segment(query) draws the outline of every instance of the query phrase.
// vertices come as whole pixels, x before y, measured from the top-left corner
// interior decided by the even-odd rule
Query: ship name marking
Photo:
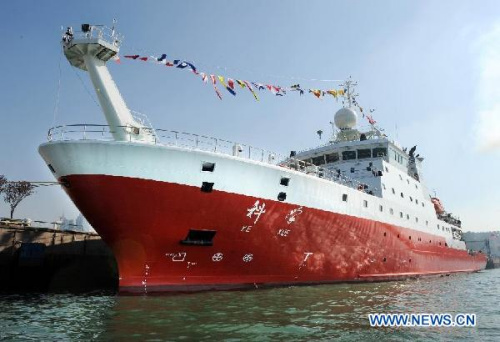
[[[165,256],[171,258],[173,262],[181,262],[185,261],[185,260],[187,253],[185,252],[180,252],[176,253],[168,253],[164,254],[167,255]]]
[[[220,262],[223,258],[223,253],[218,252],[220,253],[215,253],[212,257],[212,261],[215,262]]]
[[[291,224],[295,222],[296,221],[296,217],[300,215],[303,211],[302,212],[303,207],[302,206],[300,207],[292,210],[286,215],[285,219],[287,223],[287,224]]]
[[[314,255],[313,254],[312,252],[305,252],[304,254],[305,256],[303,262],[305,263],[308,259],[310,255]]]
[[[242,259],[243,261],[247,263],[252,261],[253,259],[253,254],[245,254]]]
[[[243,226],[241,229],[242,232],[244,232],[248,233],[252,230],[250,229],[254,226]]]
[[[262,203],[262,205],[259,205],[261,201],[257,200],[252,207],[251,207],[246,211],[248,212],[246,216],[250,218],[253,218],[251,217],[255,216],[254,224],[256,224],[258,221],[261,215],[265,213],[266,212],[265,207],[265,203]]]
[[[291,231],[290,229],[279,229],[278,231],[278,235],[284,237],[288,236]]]

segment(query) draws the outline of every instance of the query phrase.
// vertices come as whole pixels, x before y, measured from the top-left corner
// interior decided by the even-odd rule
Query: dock
[[[111,251],[97,233],[92,233],[62,230],[47,228],[0,224],[0,291],[5,292],[33,291],[42,292],[84,292],[105,290],[116,291],[118,284],[118,271],[116,261]]]

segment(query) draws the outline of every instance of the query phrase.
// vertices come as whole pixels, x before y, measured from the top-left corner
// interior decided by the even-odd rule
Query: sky
[[[120,54],[168,55],[171,59],[192,60],[200,70],[229,77],[285,86],[300,83],[303,88],[336,88],[338,83],[313,81],[317,79],[345,79],[350,76],[358,82],[359,103],[366,108],[375,108],[374,120],[403,146],[417,145],[417,153],[424,157],[424,175],[429,189],[435,190],[447,210],[460,216],[465,231],[499,230],[500,194],[498,187],[500,161],[500,1],[359,1],[93,1],[0,1],[0,37],[2,48],[0,55],[0,172],[10,180],[51,181],[53,177],[36,150],[46,139],[47,130],[54,125],[78,123],[105,123],[87,74],[72,68],[60,51],[61,26],[78,26],[83,23],[112,25],[112,19],[118,19],[117,28],[125,37]],[[210,87],[192,74],[123,59],[121,64],[109,63],[109,68],[126,102],[131,109],[147,114],[154,127],[208,135],[284,153],[322,144],[331,131],[330,122],[341,105],[330,98],[320,100],[310,95],[300,97],[294,93],[280,98],[264,92],[257,103],[249,92],[240,92],[234,97],[225,91],[221,102]],[[62,214],[73,219],[79,213],[60,187],[43,187],[19,205],[15,216],[52,222]],[[8,216],[8,205],[0,201],[0,216]],[[316,130],[328,132],[319,142]]]

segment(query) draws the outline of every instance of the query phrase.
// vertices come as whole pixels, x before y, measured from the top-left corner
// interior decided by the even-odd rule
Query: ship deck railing
[[[194,150],[199,150],[227,155],[274,165],[293,170],[344,185],[372,195],[378,194],[378,188],[369,187],[365,184],[345,176],[341,173],[333,171],[293,157],[287,157],[281,154],[249,145],[197,134],[171,130],[155,129],[148,127],[139,128],[147,133],[143,141],[137,139],[137,130],[131,130],[131,126],[113,126],[97,124],[72,124],[53,127],[49,129],[47,137],[48,141],[66,141],[83,140],[116,141],[113,135],[118,130],[123,130],[128,138],[126,141],[164,146],[174,146]]]
[[[71,36],[68,36],[67,33],[65,35],[67,43],[71,43],[73,39],[80,40],[91,40],[100,39],[118,47],[120,46],[123,40],[123,36],[117,32],[114,28],[110,28],[104,25],[89,25],[88,30],[86,31],[79,30],[75,30]]]

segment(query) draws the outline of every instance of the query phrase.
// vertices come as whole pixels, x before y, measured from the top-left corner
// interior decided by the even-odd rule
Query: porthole
[[[387,262],[385,261],[387,260],[384,256],[383,261],[383,262]]]
[[[363,200],[363,205],[366,209],[368,207],[368,203],[367,200]]]
[[[287,186],[289,185],[290,178],[286,177],[281,177],[280,181],[280,185]]]
[[[384,237],[386,237],[386,232],[384,232]]]
[[[212,182],[202,182],[201,191],[204,192],[208,193],[212,192],[214,183]]]
[[[209,162],[203,162],[202,165],[202,171],[207,172],[214,172],[215,167],[215,163]]]
[[[409,240],[411,240],[411,236],[409,236]]]
[[[382,212],[383,212],[383,206],[381,205],[379,205],[379,211]]]

